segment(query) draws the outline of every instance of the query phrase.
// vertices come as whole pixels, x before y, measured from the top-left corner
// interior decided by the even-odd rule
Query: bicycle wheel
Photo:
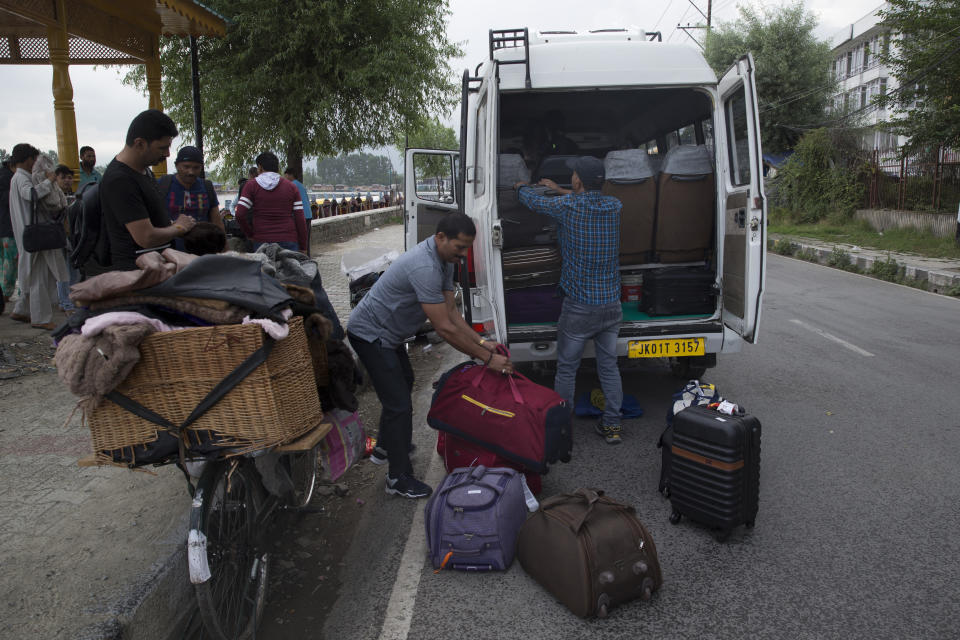
[[[209,463],[201,477],[191,512],[191,528],[188,552],[191,580],[194,584],[199,611],[206,631],[217,640],[246,640],[254,635],[264,607],[268,577],[269,555],[257,545],[257,517],[265,502],[258,479],[240,462],[224,462]]]
[[[291,505],[295,508],[302,508],[309,504],[313,494],[319,467],[319,445],[306,451],[291,453],[283,457],[294,487]]]

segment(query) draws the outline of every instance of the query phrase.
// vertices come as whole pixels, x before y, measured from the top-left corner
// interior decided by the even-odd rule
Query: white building
[[[847,110],[861,110],[863,123],[869,127],[887,119],[890,111],[870,105],[876,95],[883,95],[899,86],[897,80],[889,73],[889,69],[879,61],[879,54],[886,51],[891,44],[891,33],[880,25],[881,17],[877,14],[889,5],[883,3],[868,14],[835,34],[831,39],[834,55],[833,73],[839,84],[839,92],[834,98],[834,109],[838,111]],[[893,152],[906,141],[905,137],[874,129],[864,135],[864,147],[868,149],[878,149],[883,153]]]

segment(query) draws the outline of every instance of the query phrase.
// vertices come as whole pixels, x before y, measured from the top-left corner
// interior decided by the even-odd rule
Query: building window
[[[846,58],[847,58],[846,62],[847,76],[852,76],[854,73],[854,51],[848,51]]]

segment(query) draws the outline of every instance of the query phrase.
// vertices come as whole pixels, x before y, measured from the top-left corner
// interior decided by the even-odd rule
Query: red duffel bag
[[[543,474],[549,463],[567,462],[571,459],[572,445],[571,410],[561,396],[551,389],[535,383],[519,373],[504,376],[472,361],[455,366],[444,374],[437,383],[427,421],[431,427],[478,446],[520,466],[521,470]]]
[[[436,451],[443,458],[446,471],[450,473],[457,468],[478,466],[482,465],[488,468],[509,467],[523,472],[528,487],[535,496],[542,492],[542,479],[540,474],[529,471],[524,471],[521,465],[505,459],[492,452],[439,430],[437,437]]]

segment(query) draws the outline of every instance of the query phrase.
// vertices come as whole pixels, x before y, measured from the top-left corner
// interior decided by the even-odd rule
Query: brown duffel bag
[[[662,574],[654,542],[648,530],[636,517],[634,508],[611,499],[598,490],[581,488],[574,493],[555,496],[543,501],[539,510],[526,521],[520,530],[517,554],[523,569],[577,615],[583,617],[594,615],[604,618],[612,607],[639,597],[646,600],[662,585]]]

